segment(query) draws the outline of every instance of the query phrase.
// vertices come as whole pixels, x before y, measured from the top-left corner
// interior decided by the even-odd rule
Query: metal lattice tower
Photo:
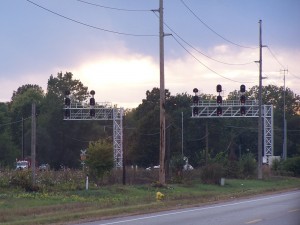
[[[259,108],[257,100],[249,100],[245,101],[245,104],[241,104],[240,100],[226,100],[221,102],[223,104],[219,104],[215,101],[199,101],[191,105],[192,111],[192,118],[232,118],[259,117]],[[273,105],[262,105],[263,128],[264,142],[263,141],[264,147],[264,154],[268,163],[268,158],[273,155]],[[217,115],[217,107],[222,107],[222,115]],[[245,107],[245,113],[243,116],[241,113],[241,107]],[[197,107],[197,113],[193,110]]]
[[[101,103],[97,103],[92,108],[89,104],[75,103],[70,104],[70,106],[65,106],[64,110],[69,110],[69,115],[64,117],[64,120],[78,120],[82,121],[83,120],[113,120],[113,140],[114,158],[114,162],[115,168],[122,168],[123,164],[123,115],[124,109],[120,108],[112,107],[111,103],[105,102]],[[95,116],[91,116],[90,113],[91,108],[95,110]]]

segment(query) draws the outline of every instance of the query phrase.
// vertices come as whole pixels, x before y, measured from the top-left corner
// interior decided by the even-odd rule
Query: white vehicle
[[[20,160],[22,161],[17,161],[16,166],[16,170],[24,170],[25,168],[25,170],[29,168],[29,162],[24,160]]]

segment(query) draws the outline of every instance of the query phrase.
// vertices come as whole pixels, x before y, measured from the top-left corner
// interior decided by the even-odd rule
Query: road
[[[230,201],[230,202],[216,204],[177,210],[166,211],[157,213],[147,214],[136,216],[131,216],[87,223],[82,223],[79,225],[243,225],[247,224],[264,225],[300,225],[300,190],[291,192],[255,197],[247,199]]]

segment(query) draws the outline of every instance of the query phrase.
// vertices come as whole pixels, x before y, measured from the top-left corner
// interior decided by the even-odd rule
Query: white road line
[[[252,224],[257,223],[263,220],[261,219],[257,219],[250,221],[244,223],[247,224]]]
[[[298,194],[299,194],[299,191],[297,192],[290,193],[278,195],[270,197],[262,198],[258,199],[250,200],[234,203],[232,203],[221,205],[212,206],[203,208],[199,208],[181,211],[179,212],[174,212],[156,215],[150,216],[139,217],[139,218],[123,220],[114,222],[104,223],[100,223],[97,225],[106,225],[119,224],[123,223],[136,221],[149,219],[162,217],[167,216],[180,214],[198,211],[202,211],[210,209],[220,208],[225,207],[237,205],[248,203],[262,201],[277,198],[291,195]]]

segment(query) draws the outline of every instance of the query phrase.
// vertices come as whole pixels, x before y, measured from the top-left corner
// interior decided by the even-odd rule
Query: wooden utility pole
[[[32,109],[31,132],[31,159],[32,177],[32,181],[33,187],[35,184],[35,176],[36,170],[35,172],[36,166],[36,161],[35,163],[36,155],[36,106],[34,102],[32,104]]]
[[[159,180],[160,184],[165,185],[166,180],[165,177],[165,147],[166,143],[165,138],[166,140],[165,133],[165,92],[164,71],[164,45],[163,16],[163,0],[160,0],[159,5],[159,37],[160,49],[159,47],[160,53],[160,159]]]
[[[24,160],[25,156],[24,149],[25,145],[24,144],[24,119],[22,115],[22,160]]]
[[[286,160],[287,156],[287,131],[286,114],[286,93],[285,76],[286,72],[289,72],[287,71],[289,70],[286,69],[282,70],[284,74],[284,82],[283,99],[284,104],[283,109],[283,152],[282,156],[283,160]]]
[[[262,22],[263,21],[259,20],[259,94],[258,92],[259,98],[259,106],[258,113],[259,111],[258,126],[258,168],[257,166],[258,172],[258,179],[262,179],[262,46],[262,33],[261,26]]]
[[[206,142],[205,157],[205,165],[207,165],[208,161],[208,134],[209,136],[208,131],[208,123],[206,120],[206,136],[205,134]]]

